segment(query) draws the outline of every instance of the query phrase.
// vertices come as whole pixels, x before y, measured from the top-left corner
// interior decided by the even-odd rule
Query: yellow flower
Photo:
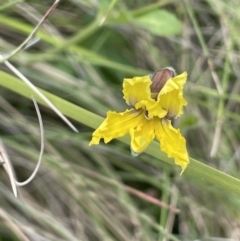
[[[100,139],[103,138],[106,144],[114,138],[121,137],[129,133],[131,137],[131,149],[134,156],[144,151],[152,140],[156,137],[159,141],[161,150],[167,153],[168,157],[173,157],[175,160],[175,164],[181,166],[183,172],[189,163],[189,159],[186,147],[186,142],[179,129],[175,129],[171,123],[171,118],[175,118],[181,115],[183,106],[187,105],[186,101],[183,97],[183,85],[185,84],[187,77],[187,73],[185,72],[174,77],[175,71],[169,67],[158,71],[151,80],[149,76],[137,77],[130,79],[124,79],[123,86],[123,97],[128,105],[132,107],[124,112],[117,113],[112,111],[109,111],[106,118],[100,126],[94,131],[90,145],[95,144],[99,144]]]

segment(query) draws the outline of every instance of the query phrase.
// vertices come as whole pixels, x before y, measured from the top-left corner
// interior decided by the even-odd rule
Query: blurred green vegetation
[[[62,0],[36,35],[40,39],[36,44],[14,56],[10,62],[37,86],[94,113],[104,116],[107,110],[123,111],[126,107],[122,97],[122,78],[154,73],[157,69],[172,65],[178,73],[187,71],[189,76],[185,94],[189,103],[182,118],[174,124],[179,127],[186,138],[190,156],[235,177],[240,179],[239,143],[240,139],[239,122],[240,82],[238,78],[240,61],[239,54],[240,41],[238,37],[239,15],[239,2],[234,0],[182,1],[159,1],[149,0],[143,1],[100,0],[96,1]],[[74,133],[48,108],[40,105],[45,131],[45,152],[41,168],[35,179],[29,185],[18,189],[20,195],[17,199],[13,196],[8,178],[1,168],[0,197],[0,240],[87,240],[91,241],[134,240],[195,240],[207,237],[219,237],[240,240],[240,204],[239,197],[206,182],[185,175],[179,176],[179,170],[145,153],[136,158],[131,157],[129,147],[116,140],[107,145],[88,147],[93,129],[74,121],[79,133]],[[6,146],[9,156],[13,163],[18,180],[25,180],[34,168],[38,156],[40,139],[38,122],[34,107],[30,100],[1,87],[0,92],[1,138]],[[0,0],[0,53],[10,52],[24,40],[48,9],[53,2],[32,0],[12,1]],[[153,202],[154,198],[181,210],[178,214]],[[12,74],[5,64],[0,64],[0,70]]]

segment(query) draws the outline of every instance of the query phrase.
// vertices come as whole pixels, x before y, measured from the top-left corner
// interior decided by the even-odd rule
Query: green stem
[[[230,58],[229,53],[233,52],[232,51],[232,44],[230,38],[228,38],[229,43],[228,41],[226,48],[226,56],[223,73],[222,84],[222,94],[221,92],[218,108],[218,113],[217,117],[219,120],[222,119],[225,113],[225,103],[224,94],[227,92],[229,79],[231,73],[230,72]]]
[[[104,66],[111,68],[123,73],[133,75],[137,73],[140,75],[148,74],[144,70],[131,67],[127,65],[115,62],[103,56],[92,51],[73,44],[68,46],[68,50],[73,52],[80,57],[80,61],[84,61],[95,65]],[[3,15],[0,15],[0,25],[6,26],[11,28],[24,34],[31,34],[32,28],[30,25],[23,23]],[[64,43],[62,39],[50,36],[49,34],[42,32],[44,31],[39,30],[37,34],[41,40],[57,48],[61,48]],[[34,54],[35,55],[28,54],[28,58],[26,61],[30,63],[32,61],[36,62],[39,60],[43,61],[49,59],[54,58],[56,56],[48,53]],[[59,58],[59,56],[56,57]]]
[[[213,184],[216,186],[234,193],[240,195],[240,180],[222,172],[192,158],[191,157],[190,162],[184,173],[183,178],[185,175],[194,177],[195,179],[206,183],[206,185]],[[41,92],[61,111],[65,115],[75,120],[92,128],[96,129],[100,125],[103,120],[103,118],[71,103],[56,96],[45,91],[40,89]],[[32,90],[18,79],[4,72],[0,71],[0,85],[14,92],[26,97],[30,99],[32,94]],[[171,165],[175,165],[174,160],[168,158],[166,154],[160,151],[159,146],[159,142],[153,141],[146,150],[145,152],[150,155],[159,159]],[[129,145],[130,141],[129,135],[124,137],[118,139]],[[41,104],[42,104],[46,107],[46,103],[41,99],[36,96],[36,100]],[[91,146],[91,150],[95,149]],[[159,163],[154,163],[157,165]]]
[[[165,230],[166,226],[168,213],[168,210],[163,208],[160,208],[160,227],[163,227]],[[167,204],[169,203],[169,201],[170,193],[168,189],[164,188],[163,190],[162,188],[162,194],[160,198],[161,201]],[[164,173],[164,182],[166,186],[169,186],[169,173]],[[163,240],[164,237],[163,237],[162,233],[159,233],[158,241]]]
[[[99,18],[97,18],[85,28],[69,39],[62,42],[64,43],[61,44],[56,46],[55,48],[48,51],[48,54],[55,54],[64,50],[68,50],[71,45],[78,43],[78,44],[87,38],[97,30],[99,26]]]
[[[194,13],[191,7],[191,3],[190,5],[189,0],[184,0],[187,11],[190,18],[192,22],[198,38],[203,51],[205,55],[205,56],[209,57],[209,52],[204,40],[202,33],[199,27],[196,19],[194,15]]]
[[[188,83],[187,85],[190,87],[191,91],[192,92],[198,94],[196,93],[201,93],[209,96],[210,97],[216,98],[220,98],[219,92],[215,89],[207,87],[202,85],[202,86],[196,84]],[[235,94],[229,94],[225,92],[225,93],[222,94],[221,97],[222,98],[225,100],[231,100],[236,102],[240,102],[240,96]]]
[[[51,54],[57,53],[64,50],[69,49],[68,47],[74,44],[78,43],[78,44],[89,37],[90,36],[95,32],[97,31],[100,26],[102,26],[110,12],[114,7],[118,0],[113,0],[110,4],[107,10],[103,13],[100,13],[100,11],[95,19],[95,20],[82,30],[79,30],[79,32],[68,40],[64,41],[61,45],[59,45],[55,48],[47,52]]]
[[[13,1],[6,3],[5,3],[1,6],[0,7],[0,11],[7,9],[5,8],[10,8],[12,5],[25,1],[23,0],[13,0]]]

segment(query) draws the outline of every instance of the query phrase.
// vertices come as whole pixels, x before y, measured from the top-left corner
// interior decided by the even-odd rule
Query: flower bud
[[[152,94],[152,98],[156,99],[158,94],[163,87],[167,81],[167,80],[176,76],[176,74],[175,70],[171,67],[165,67],[155,72],[155,74],[151,77],[152,83],[150,87]]]

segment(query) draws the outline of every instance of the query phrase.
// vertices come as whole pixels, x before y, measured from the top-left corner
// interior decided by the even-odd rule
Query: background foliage
[[[58,6],[37,34],[40,39],[36,44],[13,57],[10,61],[37,86],[73,103],[102,116],[110,109],[120,111],[126,108],[121,92],[123,78],[152,73],[161,67],[173,66],[179,74],[186,70],[189,76],[185,92],[188,103],[184,116],[175,125],[180,127],[187,140],[190,156],[240,179],[239,166],[239,91],[240,85],[238,67],[240,63],[238,30],[239,24],[239,2],[234,0],[182,1],[122,1],[98,0],[100,1],[62,0]],[[130,157],[129,147],[118,141],[89,148],[88,144],[93,130],[74,121],[79,133],[74,133],[49,109],[41,106],[41,111],[44,122],[46,148],[42,166],[36,178],[27,186],[19,189],[18,200],[13,196],[7,175],[1,169],[0,198],[0,234],[1,240],[134,240],[195,240],[208,237],[217,237],[240,240],[240,204],[238,196],[205,182],[185,176],[179,176],[179,170],[143,153],[137,158]],[[15,168],[18,180],[25,180],[34,168],[39,150],[39,127],[35,111],[31,101],[1,87],[0,104],[1,121],[0,125],[1,137]],[[24,1],[10,1],[0,0],[0,53],[7,53],[24,40],[53,2],[32,0]],[[158,199],[181,210],[177,214],[153,202]],[[2,63],[0,70],[11,73]]]

